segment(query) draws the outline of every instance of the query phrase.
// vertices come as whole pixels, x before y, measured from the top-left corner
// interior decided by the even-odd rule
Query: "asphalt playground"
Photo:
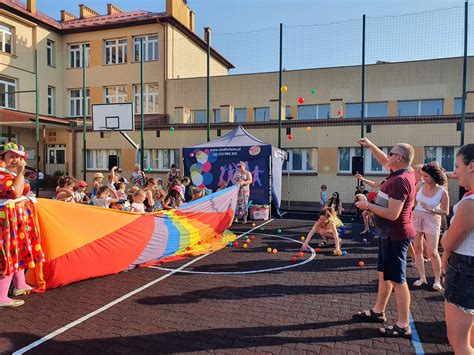
[[[26,304],[20,308],[0,310],[2,330],[0,334],[0,353],[22,354],[169,353],[266,353],[279,354],[302,353],[337,354],[395,354],[450,353],[444,320],[442,294],[426,288],[412,290],[412,327],[414,334],[411,340],[380,337],[377,332],[378,324],[358,323],[352,319],[352,315],[374,303],[377,288],[376,261],[377,244],[375,240],[362,241],[358,234],[359,229],[349,221],[343,247],[347,255],[333,256],[331,247],[315,252],[317,237],[312,244],[313,251],[300,257],[301,236],[306,234],[313,222],[310,214],[288,214],[282,219],[276,219],[251,225],[236,225],[231,228],[239,237],[239,246],[228,247],[214,253],[151,268],[135,269],[115,275],[84,281],[42,293],[25,296]],[[386,313],[389,320],[393,320],[396,308],[393,298]],[[410,285],[416,278],[416,270],[410,267],[408,271]],[[245,249],[242,245],[246,236],[252,238]],[[276,253],[268,253],[267,248],[276,249]],[[430,276],[431,267],[426,264]]]

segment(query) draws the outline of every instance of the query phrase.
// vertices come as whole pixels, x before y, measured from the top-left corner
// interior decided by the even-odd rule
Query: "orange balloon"
[[[366,264],[362,261],[360,261],[359,264],[360,267],[362,267]]]
[[[308,126],[307,128],[306,126],[306,131],[309,132],[312,130],[312,127]]]

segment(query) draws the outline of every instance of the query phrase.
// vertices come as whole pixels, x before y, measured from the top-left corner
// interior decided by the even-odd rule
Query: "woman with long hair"
[[[328,246],[328,239],[330,238],[334,239],[335,247],[334,253],[338,254],[341,252],[340,248],[341,242],[337,228],[343,225],[341,221],[338,217],[335,211],[332,207],[324,206],[320,212],[318,217],[303,243],[302,248],[303,251],[307,251],[309,243],[311,239],[315,233],[319,233],[323,240],[318,246]]]
[[[328,207],[332,207],[338,215],[342,215],[343,210],[342,206],[342,202],[340,198],[340,196],[338,192],[334,192],[332,195],[332,197],[328,199],[327,205]]]

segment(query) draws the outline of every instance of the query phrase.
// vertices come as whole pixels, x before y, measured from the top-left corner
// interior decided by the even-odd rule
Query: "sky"
[[[189,6],[195,13],[195,32],[202,37],[204,27],[209,26],[212,30],[212,45],[237,67],[231,74],[246,73],[278,70],[279,23],[284,24],[284,70],[352,65],[360,64],[361,20],[363,14],[367,15],[367,64],[383,61],[400,61],[462,56],[463,26],[463,0],[324,0],[188,0]],[[55,18],[59,18],[59,13],[62,8],[78,16],[78,4],[83,3],[102,14],[106,13],[106,4],[112,2],[125,11],[142,10],[164,13],[166,0],[77,0],[37,0],[38,9]],[[470,40],[474,42],[474,1],[470,8],[470,34]]]

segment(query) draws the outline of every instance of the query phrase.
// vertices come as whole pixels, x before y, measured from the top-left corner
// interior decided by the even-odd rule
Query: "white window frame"
[[[446,171],[446,172],[450,173],[454,172],[455,168],[456,156],[460,148],[459,147],[449,146],[425,146],[423,152],[424,156],[423,157],[423,161],[426,162],[426,148],[434,148],[436,149],[435,154],[435,161],[439,162],[440,165],[442,165],[442,152],[443,148],[454,148],[453,151],[453,170],[447,170],[446,167],[442,166]]]
[[[55,102],[56,104],[55,95],[55,87],[51,86],[48,86],[47,92],[48,108],[47,106],[48,111],[48,115],[53,116],[55,115]]]
[[[55,42],[49,39],[47,39],[46,47],[47,49],[47,65],[51,67],[55,67]]]
[[[105,40],[105,50],[104,54],[105,58],[105,65],[123,64],[127,63],[128,40],[125,38],[120,38],[118,39]],[[120,61],[119,59],[119,52],[122,56]],[[113,54],[115,51],[115,61],[113,55]]]
[[[88,43],[75,43],[73,44],[69,44],[68,47],[68,54],[69,52],[68,60],[68,67],[73,69],[74,68],[83,68],[82,57],[83,45],[85,44],[86,48],[86,56],[85,54],[86,67],[89,67],[90,59],[90,44]],[[72,62],[73,63],[71,66],[71,59],[73,59]]]
[[[83,92],[82,88],[78,89],[69,89],[68,92],[68,111],[69,117],[79,117],[83,115],[82,109],[83,107]],[[90,116],[90,89],[86,87],[86,116]],[[73,113],[71,107],[71,102],[75,103],[73,107],[76,107],[78,101],[80,104],[78,112],[75,112],[75,108]],[[73,91],[78,91],[80,96],[76,97],[71,96]]]
[[[5,106],[0,106],[6,108],[16,110],[17,108],[17,93],[16,95],[17,87],[17,80],[10,78],[2,76],[0,76],[0,84],[3,84],[5,87]],[[9,106],[10,96],[13,96],[13,101],[14,105],[13,106]],[[9,94],[9,88],[13,88],[14,93],[13,94]]]
[[[159,87],[158,83],[149,83],[144,85],[144,114],[152,114],[159,113]],[[134,112],[139,115],[140,112],[139,108],[140,98],[140,85],[133,85],[134,97]],[[147,102],[151,102],[154,109],[150,111]],[[150,90],[154,85],[158,90],[155,92]]]
[[[288,155],[288,159],[286,163],[287,167],[283,172],[298,173],[316,173],[317,169],[318,161],[317,148],[289,148],[285,149]],[[302,170],[295,170],[293,167],[293,156],[294,150],[300,150],[302,154]],[[306,169],[308,164],[309,156],[308,151],[312,150],[313,155],[316,162],[315,165],[316,165],[315,169],[310,170]]]
[[[352,157],[356,156],[360,156],[360,148],[354,147],[338,147],[338,156],[337,169],[338,173],[343,174],[352,174]],[[364,149],[364,174],[377,175],[386,175],[389,173],[382,164],[382,171],[372,171],[372,159],[374,159],[372,152],[368,149]],[[340,149],[347,149],[350,148],[349,159],[349,170],[340,170]],[[379,147],[384,153],[388,155],[391,148],[389,147]]]
[[[168,171],[173,163],[177,166],[177,171],[180,171],[181,162],[180,161],[180,149],[144,149],[144,168],[145,170],[150,168],[154,171]],[[136,156],[136,163],[139,163],[140,159],[140,151],[137,151]],[[167,154],[168,164],[165,164],[165,156]],[[177,159],[174,158],[177,157]]]
[[[127,102],[128,98],[127,86],[125,85],[118,85],[116,86],[112,86],[104,87],[104,103],[108,104],[111,103],[123,103]],[[112,90],[112,94],[108,91]],[[122,89],[121,91],[119,90]]]
[[[306,104],[298,105],[297,108],[297,112],[298,120],[302,120],[302,121],[306,120],[317,119],[317,120],[328,119],[330,116],[330,104],[322,103],[324,104]],[[311,106],[316,107],[316,118],[304,118],[300,117],[300,108],[308,107]],[[329,106],[329,112],[328,110],[329,116],[329,117],[326,116],[320,117],[320,108],[322,108],[322,106]]]
[[[99,171],[108,170],[108,155],[115,155],[120,156],[120,150],[116,149],[87,149],[86,152],[86,158],[87,170],[94,171]],[[91,163],[93,164],[89,165],[89,157],[92,153],[92,158]]]
[[[422,102],[427,101],[441,101],[442,103],[442,112],[437,116],[440,116],[444,114],[445,103],[445,99],[441,98],[437,98],[433,99],[429,99],[411,100],[398,100],[397,103],[397,115],[400,117],[410,117],[408,116],[401,116],[399,115],[398,104],[401,102],[417,102],[418,104],[418,108],[416,116],[428,116],[426,115],[422,115],[421,108]]]
[[[195,110],[191,110],[191,122],[195,124],[203,124],[207,123],[207,114],[205,109],[197,109]],[[204,122],[197,122],[197,114],[204,112]]]
[[[141,59],[140,54],[140,41],[143,37],[144,55],[144,62],[153,61],[158,61],[159,57],[159,37],[157,33],[152,35],[138,36],[133,39],[134,56],[135,62],[140,62]],[[153,46],[152,47],[152,51],[149,50],[149,45]]]
[[[12,27],[8,26],[4,24],[0,23],[0,36],[2,40],[2,46],[0,47],[0,51],[6,53],[12,54],[13,53],[14,41],[13,31]],[[6,40],[9,35],[10,37],[10,51],[6,51]]]

